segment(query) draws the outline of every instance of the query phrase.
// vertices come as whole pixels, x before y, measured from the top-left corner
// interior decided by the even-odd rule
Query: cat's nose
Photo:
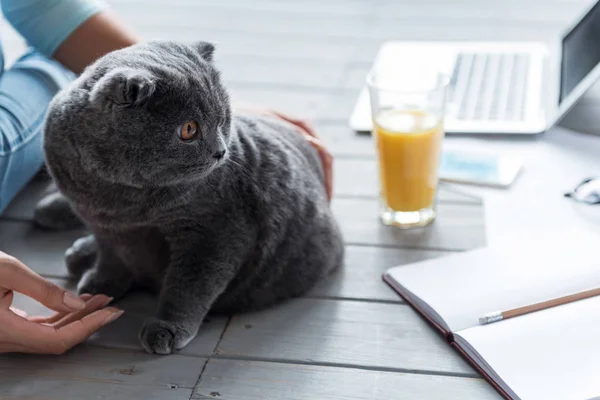
[[[218,160],[221,160],[225,155],[226,154],[226,150],[224,148],[223,150],[215,152],[212,157]]]

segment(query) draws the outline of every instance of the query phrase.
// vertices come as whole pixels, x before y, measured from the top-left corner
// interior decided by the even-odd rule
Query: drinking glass
[[[407,228],[426,226],[434,220],[436,215],[438,176],[444,131],[444,117],[448,80],[445,75],[438,73],[421,76],[398,76],[402,74],[383,74],[373,71],[367,76],[373,122],[373,136],[376,143],[380,185],[380,218],[385,225]]]

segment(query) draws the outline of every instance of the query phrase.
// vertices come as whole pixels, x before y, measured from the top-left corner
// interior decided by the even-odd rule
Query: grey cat
[[[44,147],[48,169],[62,195],[41,205],[37,215],[65,209],[65,198],[94,235],[78,240],[66,254],[67,267],[74,276],[81,276],[78,292],[103,293],[118,298],[139,285],[159,292],[159,305],[155,316],[146,321],[140,333],[141,344],[149,353],[168,354],[187,345],[196,334],[207,312],[228,313],[259,309],[304,293],[342,264],[344,251],[341,233],[327,202],[323,172],[316,150],[291,127],[269,117],[232,114],[228,96],[213,61],[214,46],[203,41],[190,45],[162,41],[142,44],[110,53],[91,65],[69,88],[59,93],[50,105],[45,126]]]

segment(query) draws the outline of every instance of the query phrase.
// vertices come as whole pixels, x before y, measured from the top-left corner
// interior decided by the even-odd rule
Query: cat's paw
[[[55,191],[48,194],[39,201],[34,210],[34,221],[38,226],[46,229],[61,230],[80,228],[84,226],[78,216],[76,215],[68,201],[60,192]]]
[[[92,267],[96,257],[98,250],[96,241],[93,235],[88,235],[90,236],[83,237],[75,241],[71,247],[65,252],[65,261],[68,272],[71,279],[80,279],[84,273]]]
[[[144,324],[140,332],[139,337],[140,342],[145,351],[151,354],[157,354],[166,355],[183,348],[196,336],[197,332],[193,332],[181,328],[171,322],[153,318],[149,318]]]
[[[120,277],[106,277],[99,273],[97,269],[90,269],[84,273],[77,287],[77,291],[79,295],[87,293],[92,295],[101,294],[118,299],[124,296],[131,287],[131,280]]]

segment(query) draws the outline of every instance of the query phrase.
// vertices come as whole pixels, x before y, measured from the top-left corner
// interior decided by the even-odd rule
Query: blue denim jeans
[[[69,83],[74,78],[73,74],[58,63],[43,56],[34,50],[29,50],[12,65],[10,69],[5,70],[3,53],[0,45],[0,214],[15,196],[30,180],[37,172],[43,164],[42,135],[44,119],[48,106],[54,95]]]

